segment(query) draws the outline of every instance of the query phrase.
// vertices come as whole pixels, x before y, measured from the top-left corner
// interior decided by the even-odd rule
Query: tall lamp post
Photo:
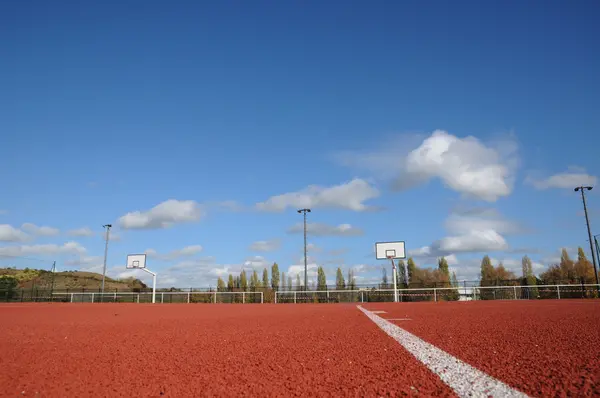
[[[597,264],[596,255],[594,249],[594,242],[593,244],[591,229],[588,216],[586,201],[584,191],[586,190],[590,191],[594,188],[591,186],[581,186],[574,188],[575,193],[576,192],[580,191],[582,199],[586,221],[589,241],[591,250],[596,283],[598,285],[600,284],[597,271]]]
[[[299,213],[303,213],[304,223],[304,286],[305,290],[308,290],[307,266],[307,218],[306,214],[310,212],[311,212],[311,210],[306,208],[304,209],[300,209],[296,211]]]
[[[102,294],[101,297],[103,300],[105,288],[105,280],[107,261],[107,257],[109,238],[110,229],[112,226],[111,224],[107,224],[102,226],[104,227],[102,228],[106,228],[106,236],[104,257],[103,268],[103,274],[102,279],[101,290]]]

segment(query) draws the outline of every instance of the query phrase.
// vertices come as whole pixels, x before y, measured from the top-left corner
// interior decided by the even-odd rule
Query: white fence
[[[600,285],[592,284],[584,284],[576,285],[565,285],[513,286],[462,287],[452,288],[420,288],[398,289],[399,302],[408,301],[454,301],[542,299],[587,298],[599,298]],[[315,302],[319,303],[346,302],[393,302],[394,294],[394,289],[361,289],[359,290],[332,290],[310,291],[283,291],[275,292],[275,303],[310,303]]]
[[[264,303],[263,292],[156,292],[156,303]],[[71,292],[65,293],[55,292],[53,295],[53,301],[67,301],[72,303],[83,302],[93,303],[98,302],[107,302],[152,303],[152,292],[112,292],[108,293],[90,292]]]

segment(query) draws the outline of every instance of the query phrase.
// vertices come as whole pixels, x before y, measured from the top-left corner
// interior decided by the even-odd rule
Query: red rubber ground
[[[545,301],[499,301],[416,303],[373,303],[364,305],[366,309],[387,311],[382,318],[410,318],[410,321],[390,321],[428,342],[496,378],[532,396],[546,397],[585,396],[600,396],[600,300],[549,300]]]
[[[0,397],[116,397],[285,396],[453,396],[453,392],[353,305],[287,305],[168,304],[162,305],[126,304],[0,304]]]

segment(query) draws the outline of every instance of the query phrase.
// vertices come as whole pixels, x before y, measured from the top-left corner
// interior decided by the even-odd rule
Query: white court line
[[[377,314],[382,314],[387,312],[385,311],[372,311],[372,313]]]
[[[393,338],[437,376],[446,384],[453,389],[459,397],[529,397],[525,394],[514,389],[489,375],[456,358],[442,350],[384,319],[359,305],[358,308],[388,335]]]
[[[401,321],[412,320],[409,318],[387,318],[384,320],[391,321]]]

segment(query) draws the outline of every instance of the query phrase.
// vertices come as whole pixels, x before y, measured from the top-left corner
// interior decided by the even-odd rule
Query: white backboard
[[[375,246],[376,255],[376,259],[381,260],[387,259],[391,257],[395,259],[402,259],[406,258],[405,247],[405,241],[397,241],[395,242],[377,242]]]
[[[131,269],[142,268],[146,268],[146,254],[131,254],[127,256],[127,263],[126,268]]]

